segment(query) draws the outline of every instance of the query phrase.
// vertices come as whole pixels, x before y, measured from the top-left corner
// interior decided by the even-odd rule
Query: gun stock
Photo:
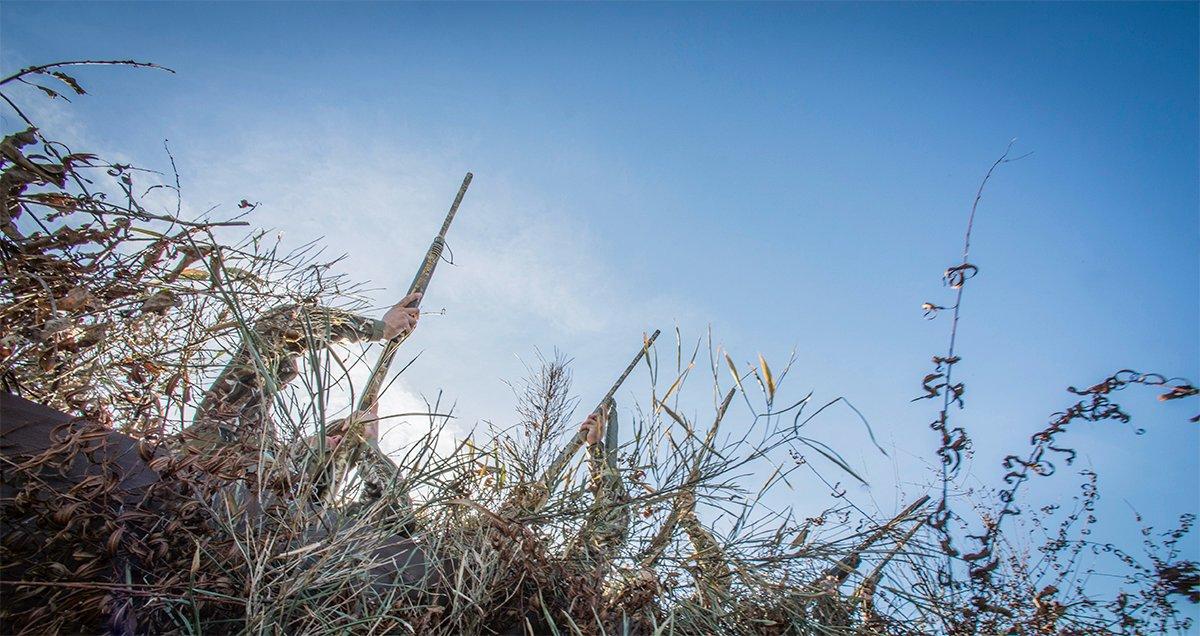
[[[582,446],[586,439],[586,434],[582,431],[577,431],[547,470],[544,479],[544,483],[549,491],[561,476],[567,465]],[[631,373],[638,363],[646,354],[648,350],[660,333],[657,329],[644,343],[642,348],[619,377],[599,403],[592,413],[599,414],[614,396],[616,392]]]

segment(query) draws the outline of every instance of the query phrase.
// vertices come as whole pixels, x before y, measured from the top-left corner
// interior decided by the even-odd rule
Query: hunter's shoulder
[[[299,302],[280,305],[265,311],[256,319],[255,324],[270,325],[281,323],[290,323],[305,320],[324,320],[336,322],[343,321],[368,320],[351,311],[327,306],[314,302]]]

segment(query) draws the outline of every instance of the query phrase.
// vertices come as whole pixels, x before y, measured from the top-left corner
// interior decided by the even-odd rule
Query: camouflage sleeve
[[[276,392],[298,375],[296,361],[304,351],[321,349],[339,340],[365,341],[382,339],[385,323],[345,311],[317,306],[290,305],[270,311],[257,321],[249,334],[205,395],[190,427],[185,432],[185,436],[208,442],[232,442],[244,432],[259,432],[265,422],[271,399]]]
[[[617,465],[616,445],[618,425],[615,408],[610,408],[607,426],[608,434],[603,444],[595,444],[589,447],[590,489],[593,495],[593,504],[584,521],[580,533],[568,558],[583,560],[589,567],[603,567],[614,559],[617,552],[627,539],[630,525],[630,514],[629,497]]]
[[[385,332],[385,323],[381,320],[364,317],[344,310],[317,307],[301,315],[306,315],[314,340],[321,339],[320,343],[313,346],[323,346],[328,343],[348,340],[353,342],[382,340]]]
[[[701,602],[709,606],[715,605],[728,595],[732,580],[732,572],[727,558],[721,546],[709,530],[702,525],[695,513],[695,497],[690,491],[681,492],[682,503],[679,520],[695,551],[695,562],[694,577]]]

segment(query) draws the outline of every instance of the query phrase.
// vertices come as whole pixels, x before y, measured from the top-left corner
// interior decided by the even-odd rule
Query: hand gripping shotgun
[[[473,178],[473,173],[467,172],[438,234],[433,240],[422,263],[409,288],[408,294],[425,292],[441,257],[445,244],[445,237]],[[403,333],[385,344],[384,348],[373,369],[357,405],[357,411],[366,411],[376,404],[382,391],[389,368],[400,346],[408,338],[408,333]],[[375,478],[394,476],[399,468],[378,447],[374,440],[365,440],[361,443],[355,444],[353,452],[345,469],[355,466],[364,450],[370,470],[365,480],[368,494],[374,489],[378,493],[379,483],[373,483]],[[364,422],[350,422],[347,436],[349,440],[361,434]],[[417,300],[408,306],[413,307],[419,306],[421,300]]]
[[[580,429],[570,440],[546,471],[543,483],[549,493],[560,478],[567,465],[582,446],[586,439],[586,433]],[[645,340],[642,348],[609,390],[605,396],[594,410],[593,414],[601,414],[622,384],[631,373],[637,364],[647,353],[650,347],[661,332],[657,329],[650,337]]]

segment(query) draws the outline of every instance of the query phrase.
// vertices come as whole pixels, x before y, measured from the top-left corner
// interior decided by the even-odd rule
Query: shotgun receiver
[[[545,474],[544,483],[548,491],[552,490],[567,465],[582,446],[586,438],[585,432],[581,430],[574,435],[547,470]],[[637,364],[646,354],[650,347],[661,332],[657,329],[644,343],[642,348],[609,390],[592,413],[600,414],[606,407],[619,388],[631,373]]]

